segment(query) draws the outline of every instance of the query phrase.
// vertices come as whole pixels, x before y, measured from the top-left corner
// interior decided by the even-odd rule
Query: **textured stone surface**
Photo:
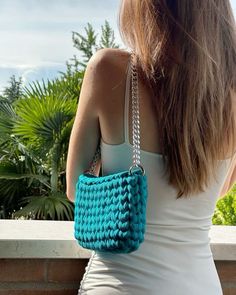
[[[81,247],[74,238],[74,229],[73,231],[74,222],[66,221],[45,221],[41,220],[37,221],[33,220],[0,220],[0,258],[89,258],[92,252]],[[211,249],[215,260],[229,260],[236,261],[236,226],[212,226],[212,227],[209,233]]]

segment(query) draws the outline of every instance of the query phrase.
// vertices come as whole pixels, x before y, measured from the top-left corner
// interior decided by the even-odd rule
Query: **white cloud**
[[[116,40],[121,44],[117,28],[117,16],[120,0],[86,0],[88,1],[80,0],[0,0],[0,37],[1,41],[0,52],[0,90],[5,86],[10,76],[14,74],[17,76],[23,75],[25,80],[31,80],[41,78],[49,78],[57,75],[57,69],[65,68],[65,62],[71,58],[74,54],[79,54],[78,50],[73,48],[72,39],[72,30],[84,34],[84,28],[89,21],[99,34],[106,18],[115,31]]]
[[[30,77],[34,76],[31,74],[35,74],[33,75],[37,74],[37,72],[36,68],[30,68],[28,69],[27,69],[23,72],[21,76],[22,78],[22,82],[23,86],[26,86],[28,81],[30,80]]]
[[[118,38],[118,34],[116,22],[116,17],[119,0],[102,1],[92,0],[88,1],[74,0],[20,0],[0,0],[0,36],[1,40],[0,55],[0,63],[13,60],[20,63],[24,62],[29,63],[47,60],[56,61],[65,61],[78,52],[73,48],[72,41],[72,31],[84,32],[84,28],[88,22],[92,23],[97,32],[100,31],[100,27],[106,18],[115,30]]]
[[[46,33],[42,31],[28,31],[20,31],[6,32],[8,31],[1,32],[1,41],[2,39],[0,50],[0,63],[13,62],[13,61],[17,64],[15,65],[24,63],[29,64],[33,63],[36,64],[48,60],[53,62],[64,61],[72,56],[70,55],[76,51],[73,49],[70,32],[55,32],[51,31]]]
[[[3,90],[7,85],[9,81],[9,77],[13,75],[15,75],[18,80],[20,76],[21,77],[22,77],[23,86],[27,86],[29,82],[36,81],[36,80],[40,82],[41,82],[43,78],[45,82],[48,79],[52,79],[60,75],[58,71],[64,71],[66,67],[65,68],[65,64],[61,63],[44,62],[37,65],[21,64],[20,66],[20,64],[16,66],[12,64],[8,64],[0,65],[0,82],[1,80],[0,88],[0,92],[4,91]]]
[[[14,18],[14,22],[15,21],[21,20],[23,15],[25,17],[25,21],[37,21],[44,22],[48,20],[55,22],[55,21],[60,22],[83,21],[87,22],[89,19],[94,20],[102,20],[106,17],[112,17],[113,19],[119,6],[120,0],[99,0],[101,1],[93,0],[52,0],[48,1],[44,0],[0,0],[1,8],[0,16],[10,23]],[[13,18],[7,18],[7,15],[11,15]]]

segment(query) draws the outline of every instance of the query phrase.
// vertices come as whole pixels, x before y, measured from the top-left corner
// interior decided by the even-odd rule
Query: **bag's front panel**
[[[122,173],[123,174],[114,174],[114,178],[107,178],[103,177],[102,182],[94,181],[93,176],[91,179],[87,176],[81,176],[77,185],[75,208],[75,237],[81,246],[89,249],[119,253],[126,253],[136,250],[143,239],[143,225],[138,224],[145,219],[144,212],[146,202],[142,202],[141,197],[143,193],[142,185],[144,178],[138,174],[130,175]]]

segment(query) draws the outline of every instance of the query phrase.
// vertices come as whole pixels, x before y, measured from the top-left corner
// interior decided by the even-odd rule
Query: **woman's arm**
[[[69,144],[66,168],[66,195],[70,201],[74,202],[75,194],[75,188],[78,177],[84,170],[88,169],[95,152],[100,139],[99,110],[100,103],[104,95],[104,74],[103,76],[104,69],[103,65],[104,61],[104,54],[105,50],[98,50],[89,61],[86,69],[81,89],[79,101],[75,118],[70,137]],[[99,165],[96,172],[99,172]]]

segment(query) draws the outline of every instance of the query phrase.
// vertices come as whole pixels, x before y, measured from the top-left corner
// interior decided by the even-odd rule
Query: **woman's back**
[[[137,295],[150,294],[177,295],[194,294],[221,295],[222,291],[209,244],[208,234],[216,202],[228,171],[230,159],[219,161],[219,167],[217,173],[217,182],[213,180],[208,189],[203,193],[185,198],[176,199],[177,191],[169,185],[166,177],[163,173],[164,168],[163,156],[157,142],[151,140],[156,137],[156,128],[151,123],[155,118],[155,114],[149,104],[148,95],[144,88],[140,91],[141,131],[141,162],[145,169],[148,181],[147,223],[146,227],[145,240],[138,250],[128,255],[124,254],[114,254],[94,252],[87,268],[81,285],[80,294],[120,294],[133,294]],[[130,69],[128,60],[126,71],[123,95],[115,107],[116,93],[110,98],[115,100],[109,103],[113,106],[107,114],[100,114],[101,133],[101,148],[102,174],[107,175],[128,169],[132,162],[131,126]],[[105,126],[106,122],[114,122],[114,126]],[[148,137],[150,145],[144,144]],[[109,130],[112,130],[111,137],[109,137]],[[105,118],[111,116],[113,120]],[[116,125],[122,126],[120,130]],[[115,116],[115,110],[119,110]]]
[[[110,48],[101,50],[101,63],[100,67],[104,67],[104,71],[108,72],[104,76],[104,80],[107,80],[106,91],[103,96],[103,99],[99,101],[99,122],[101,129],[101,136],[104,142],[113,145],[119,145],[125,141],[125,122],[124,118],[125,102],[125,95],[127,84],[127,73],[130,60],[130,53],[124,50]],[[140,129],[140,145],[141,149],[148,152],[162,154],[163,152],[160,141],[159,131],[161,127],[161,121],[158,125],[158,119],[159,115],[153,103],[152,91],[150,89],[143,81],[139,79],[139,98],[140,120],[141,124]],[[126,140],[132,145],[132,111],[131,100],[129,100],[128,116],[129,120],[128,126],[129,130],[129,139]],[[222,150],[226,150],[226,158],[222,156],[219,160],[230,158],[230,150],[226,142],[222,142]],[[236,93],[235,95],[235,102],[236,100]]]
[[[147,89],[142,84],[139,95],[140,107],[140,123],[141,161],[148,175],[149,187],[148,185],[150,195],[155,197],[149,199],[147,219],[149,224],[159,224],[158,220],[160,217],[160,223],[171,225],[197,221],[198,226],[205,225],[200,223],[202,214],[204,224],[209,215],[213,213],[216,201],[219,196],[229,168],[231,158],[223,159],[219,160],[219,165],[217,173],[218,179],[217,183],[213,178],[211,184],[206,191],[200,194],[176,200],[176,190],[168,184],[167,178],[164,174],[164,165],[163,156],[158,141],[158,129],[155,125],[157,115],[151,107],[149,94]],[[104,118],[108,115],[104,113],[100,115],[101,133],[102,171],[102,175],[107,175],[128,169],[132,164],[132,117],[130,69],[129,58],[128,60],[125,72],[125,83],[123,91],[124,95],[119,98],[118,105],[122,105],[122,110],[117,111],[120,107],[113,106],[108,113],[113,116],[113,120]],[[105,122],[111,122],[115,123],[104,126]],[[123,140],[116,141],[120,134]],[[172,217],[167,213],[170,208]],[[111,135],[109,140],[109,132],[111,129]],[[212,220],[208,220],[209,226]],[[208,215],[204,217],[207,211]],[[177,215],[175,220],[174,214]],[[121,127],[113,127],[116,125]],[[165,207],[160,206],[161,204]]]
[[[125,98],[127,69],[130,58],[130,53],[126,51],[115,49],[104,49],[104,56],[109,67],[109,84],[107,84],[107,92],[104,99],[101,103],[100,119],[101,131],[102,132],[101,136],[106,143],[113,144],[118,144],[124,142],[125,137],[124,130],[124,120]],[[158,153],[162,153],[161,147],[159,142],[158,125],[157,121],[158,115],[152,103],[152,99],[151,98],[152,94],[149,88],[139,79],[139,98],[140,120],[141,124],[140,129],[141,145],[141,149],[151,152]],[[132,125],[131,118],[132,109],[130,100],[129,111],[129,135],[130,133],[129,141],[132,145]]]

